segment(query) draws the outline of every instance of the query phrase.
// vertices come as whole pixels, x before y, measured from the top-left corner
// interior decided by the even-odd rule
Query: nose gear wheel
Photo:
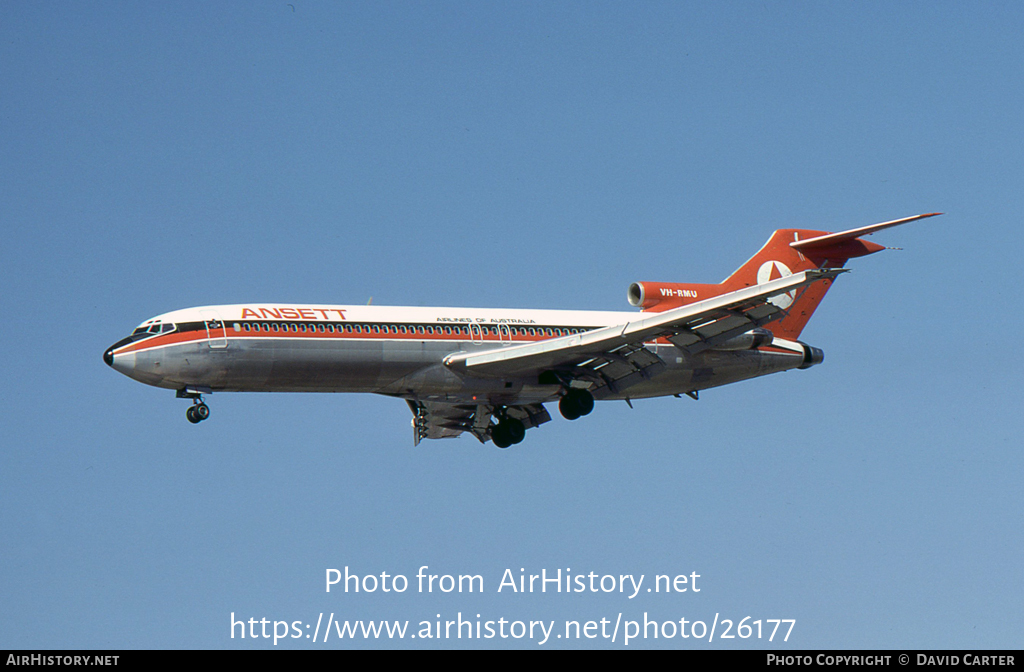
[[[186,416],[190,423],[196,424],[208,418],[210,414],[210,410],[208,406],[200,400],[197,399],[193,406],[189,407],[186,412]]]

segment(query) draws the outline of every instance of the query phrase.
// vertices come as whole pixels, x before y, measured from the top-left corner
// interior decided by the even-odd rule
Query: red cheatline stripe
[[[120,349],[113,352],[113,354],[121,354],[149,349],[158,346],[201,340],[206,340],[206,336],[205,331],[191,331],[189,332],[172,332],[168,334],[162,335],[128,344]]]

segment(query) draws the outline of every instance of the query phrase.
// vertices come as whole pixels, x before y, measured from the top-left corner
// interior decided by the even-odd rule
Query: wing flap
[[[418,445],[421,439],[456,438],[465,431],[473,431],[476,418],[482,410],[486,413],[485,421],[489,421],[490,415],[490,407],[482,408],[478,406],[425,402],[406,400],[413,414],[414,445]]]
[[[412,400],[407,399],[407,403],[413,414],[414,445],[418,445],[422,439],[456,438],[464,432],[470,432],[483,443],[490,438],[491,417],[495,410],[495,406],[484,404],[467,404]],[[532,428],[549,421],[550,415],[543,405],[537,404],[504,407],[505,414],[521,421],[526,429]]]

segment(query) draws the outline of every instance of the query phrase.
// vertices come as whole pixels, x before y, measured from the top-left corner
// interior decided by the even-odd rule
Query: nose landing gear
[[[196,424],[208,418],[210,414],[210,410],[208,406],[200,400],[197,399],[195,404],[187,409],[186,416],[190,423]]]
[[[197,424],[208,418],[210,414],[210,409],[203,401],[202,394],[211,392],[206,388],[186,388],[177,391],[176,398],[187,398],[193,400],[193,405],[187,409],[186,416],[189,422],[193,424]]]

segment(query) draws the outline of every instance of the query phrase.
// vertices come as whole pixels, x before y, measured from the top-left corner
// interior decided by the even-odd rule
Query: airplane
[[[632,312],[254,303],[187,308],[152,317],[103,353],[104,362],[121,373],[152,386],[176,390],[177,397],[193,400],[185,415],[194,425],[207,419],[211,411],[201,395],[224,391],[375,393],[405,399],[412,413],[413,441],[456,437],[467,432],[502,449],[523,441],[526,431],[552,419],[544,404],[557,402],[561,416],[572,421],[592,412],[596,400],[633,400],[671,395],[698,398],[700,391],[755,377],[821,364],[824,352],[797,339],[847,260],[890,249],[860,238],[888,228],[942,214],[928,213],[835,233],[801,229],[777,229],[759,251],[720,284],[637,282],[628,287],[628,301],[641,312]]]

